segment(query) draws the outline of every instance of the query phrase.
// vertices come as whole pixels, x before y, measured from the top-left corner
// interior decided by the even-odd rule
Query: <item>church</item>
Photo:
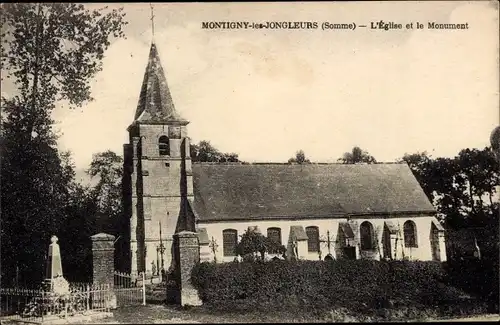
[[[250,164],[228,163],[192,163],[190,156],[189,122],[180,115],[174,104],[154,41],[151,46],[134,120],[128,128],[130,142],[124,145],[124,207],[130,222],[130,233],[126,236],[130,246],[131,273],[144,272],[149,274],[168,269],[172,261],[172,242],[174,233],[184,230],[197,232],[199,241],[200,257],[202,261],[228,262],[236,260],[236,246],[242,234],[248,229],[253,229],[282,243],[287,249],[285,256],[311,260],[352,259],[398,259],[446,261],[444,230],[436,218],[436,211],[406,163],[348,164],[313,164],[256,163]]]

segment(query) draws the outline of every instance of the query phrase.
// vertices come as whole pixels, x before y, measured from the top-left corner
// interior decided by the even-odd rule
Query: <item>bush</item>
[[[328,263],[321,261],[283,261],[228,263],[221,264],[207,263],[199,264],[192,272],[192,283],[198,290],[200,298],[204,303],[215,309],[244,310],[256,309],[275,310],[291,308],[298,308],[310,310],[329,310],[346,308],[353,312],[369,313],[377,309],[397,307],[435,307],[447,302],[457,301],[458,294],[442,283],[446,275],[440,262],[390,261],[386,262],[363,260],[339,260]]]
[[[489,312],[494,313],[498,313],[499,291],[499,269],[498,258],[494,259],[481,259],[483,260],[474,259],[453,260],[445,264],[445,269],[448,276],[448,283],[478,297],[485,302],[489,304]]]
[[[282,255],[286,253],[286,249],[284,245],[263,235],[259,232],[254,229],[248,229],[242,236],[239,242],[236,247],[236,251],[238,255],[242,256],[245,261],[255,261],[254,255],[260,256],[260,259],[264,259],[265,253],[278,254]]]

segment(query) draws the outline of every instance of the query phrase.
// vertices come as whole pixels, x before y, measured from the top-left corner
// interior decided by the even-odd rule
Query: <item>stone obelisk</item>
[[[55,235],[51,237],[51,244],[49,245],[46,274],[45,280],[46,284],[50,285],[51,290],[52,289],[55,278],[63,277],[62,261],[61,260],[60,248],[57,242],[59,240]]]

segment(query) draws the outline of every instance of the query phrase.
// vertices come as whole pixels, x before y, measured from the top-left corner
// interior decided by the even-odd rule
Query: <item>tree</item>
[[[60,240],[65,272],[75,275],[85,277],[85,269],[80,258],[87,254],[82,248],[92,233],[92,223],[88,216],[91,210],[86,195],[86,190],[74,181],[74,168],[69,152],[59,153],[41,138],[24,145],[25,151],[19,151],[20,144],[10,128],[5,128],[2,146],[2,164],[1,168],[2,180],[2,231],[1,235],[2,281],[9,282],[18,267],[21,281],[36,283],[44,277],[45,262],[50,236],[56,234]]]
[[[282,245],[270,239],[263,235],[259,232],[254,229],[248,229],[242,236],[240,242],[237,244],[236,249],[237,254],[243,257],[253,259],[254,255],[260,254],[260,260],[264,260],[265,253],[276,254],[283,254],[286,252],[286,248]]]
[[[484,210],[486,206],[493,205],[493,197],[497,187],[500,183],[499,164],[492,149],[487,147],[482,150],[474,149],[465,149],[461,150],[456,158],[460,172],[460,176],[464,178],[468,191],[470,208],[473,213],[478,213]],[[484,199],[488,200],[488,203],[484,203]]]
[[[376,159],[372,156],[366,151],[362,150],[360,147],[354,146],[351,152],[348,152],[344,153],[343,157],[338,159],[338,161],[343,163],[344,164],[348,164],[367,163],[369,164],[376,163]]]
[[[111,233],[115,235],[119,235],[119,225],[122,214],[122,187],[123,165],[123,158],[109,150],[104,152],[98,153],[93,155],[93,159],[87,172],[91,178],[97,177],[98,181],[94,188],[91,189],[91,195],[97,208],[97,214],[96,218],[98,223],[98,231]]]
[[[65,207],[65,219],[61,221],[61,227],[58,233],[61,245],[61,253],[63,260],[63,266],[66,277],[73,281],[84,282],[91,281],[92,273],[92,261],[91,244],[89,240],[90,236],[96,234],[97,230],[95,217],[97,209],[90,189],[78,183],[73,180],[71,184],[72,189],[70,197]]]
[[[61,234],[61,248],[77,246],[79,238],[73,231],[78,227],[67,227],[74,222],[75,213],[86,217],[85,189],[75,186],[73,168],[67,153],[59,153],[56,146],[57,137],[52,130],[53,122],[51,114],[58,100],[66,101],[71,107],[80,106],[91,99],[90,81],[101,68],[101,61],[112,37],[123,37],[124,16],[118,9],[105,14],[103,10],[88,11],[80,4],[11,3],[2,5],[1,29],[2,43],[1,49],[2,81],[8,78],[16,89],[7,98],[2,97],[2,207],[2,281],[9,282],[17,265],[23,278],[36,284],[43,276],[49,239],[52,234]]]
[[[54,107],[54,103],[59,100],[67,100],[71,106],[79,106],[92,99],[90,91],[90,82],[97,72],[101,71],[104,53],[110,44],[110,37],[123,37],[122,27],[126,24],[121,9],[104,14],[105,8],[92,11],[86,10],[83,4],[61,3],[12,3],[3,5],[2,24],[2,71],[8,71],[7,78],[13,78],[19,93],[12,99],[24,108],[18,111],[6,111],[13,122],[29,136],[34,131],[40,134],[41,129],[50,128],[51,122],[50,113]]]
[[[490,136],[490,141],[491,147],[495,154],[498,161],[499,160],[500,162],[500,126],[496,126],[498,127],[495,127]]]
[[[92,155],[93,159],[87,172],[92,178],[98,178],[98,181],[94,187],[90,189],[90,196],[95,209],[93,218],[96,220],[96,232],[103,232],[115,235],[117,239],[115,259],[115,265],[120,269],[128,269],[126,264],[127,259],[123,257],[128,255],[129,251],[127,245],[126,239],[128,238],[129,226],[128,219],[124,218],[123,193],[122,183],[123,171],[123,158],[110,150]]]
[[[495,159],[492,149],[487,147],[482,150],[476,149],[463,149],[453,158],[432,158],[425,153],[406,154],[401,160],[407,162],[426,194],[436,207],[439,215],[450,230],[468,229],[474,233],[485,256],[498,256],[498,247],[493,243],[498,243],[498,203],[494,199],[500,181],[499,168],[499,161]]]
[[[2,274],[7,283],[11,278],[17,267],[20,271],[21,279],[26,278],[40,279],[43,274],[44,258],[48,246],[50,235],[56,233],[64,216],[65,199],[69,196],[69,187],[61,166],[60,158],[56,150],[50,146],[41,139],[28,143],[23,147],[18,138],[13,134],[11,128],[5,128],[2,141],[2,157],[1,174],[2,182],[1,201],[2,211],[1,242]],[[24,147],[24,151],[19,150]]]
[[[412,154],[405,154],[402,158],[398,160],[399,163],[406,162],[412,171],[417,180],[427,196],[432,203],[434,200],[434,192],[436,188],[434,183],[434,179],[432,176],[433,161],[431,157],[427,152],[419,152]]]
[[[443,215],[450,226],[457,227],[465,227],[467,223],[479,221],[485,215],[489,215],[494,205],[493,198],[496,192],[496,186],[500,185],[499,166],[490,147],[482,150],[474,149],[462,149],[455,158],[439,158],[433,159],[425,153],[406,154],[400,161],[406,161],[430,200],[436,204],[439,212]]]
[[[295,157],[293,157],[288,160],[288,164],[294,164],[292,163],[301,164],[307,164],[311,163],[309,159],[307,159],[303,150],[299,150],[298,152],[297,150]]]
[[[199,144],[191,144],[190,148],[190,152],[191,158],[193,162],[215,162],[219,163],[228,162],[241,162],[238,158],[238,154],[234,153],[223,153],[211,145],[210,141],[200,141]]]

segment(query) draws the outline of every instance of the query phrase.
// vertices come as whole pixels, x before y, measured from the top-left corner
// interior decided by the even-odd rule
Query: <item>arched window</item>
[[[281,235],[281,229],[279,228],[272,227],[267,229],[267,238],[277,243],[282,244]]]
[[[417,244],[417,233],[416,226],[414,222],[410,220],[409,220],[404,223],[404,241],[405,247],[410,247],[414,248],[418,247]]]
[[[223,252],[224,256],[236,256],[237,234],[237,230],[233,229],[227,229],[223,230]]]
[[[311,252],[318,252],[319,250],[319,228],[315,226],[308,226],[310,227],[306,227],[306,232],[308,239],[308,251]]]
[[[167,136],[161,136],[158,141],[159,151],[159,155],[170,155],[169,140]]]
[[[370,250],[374,249],[374,230],[373,226],[370,222],[366,221],[360,224],[360,232],[361,250]]]

